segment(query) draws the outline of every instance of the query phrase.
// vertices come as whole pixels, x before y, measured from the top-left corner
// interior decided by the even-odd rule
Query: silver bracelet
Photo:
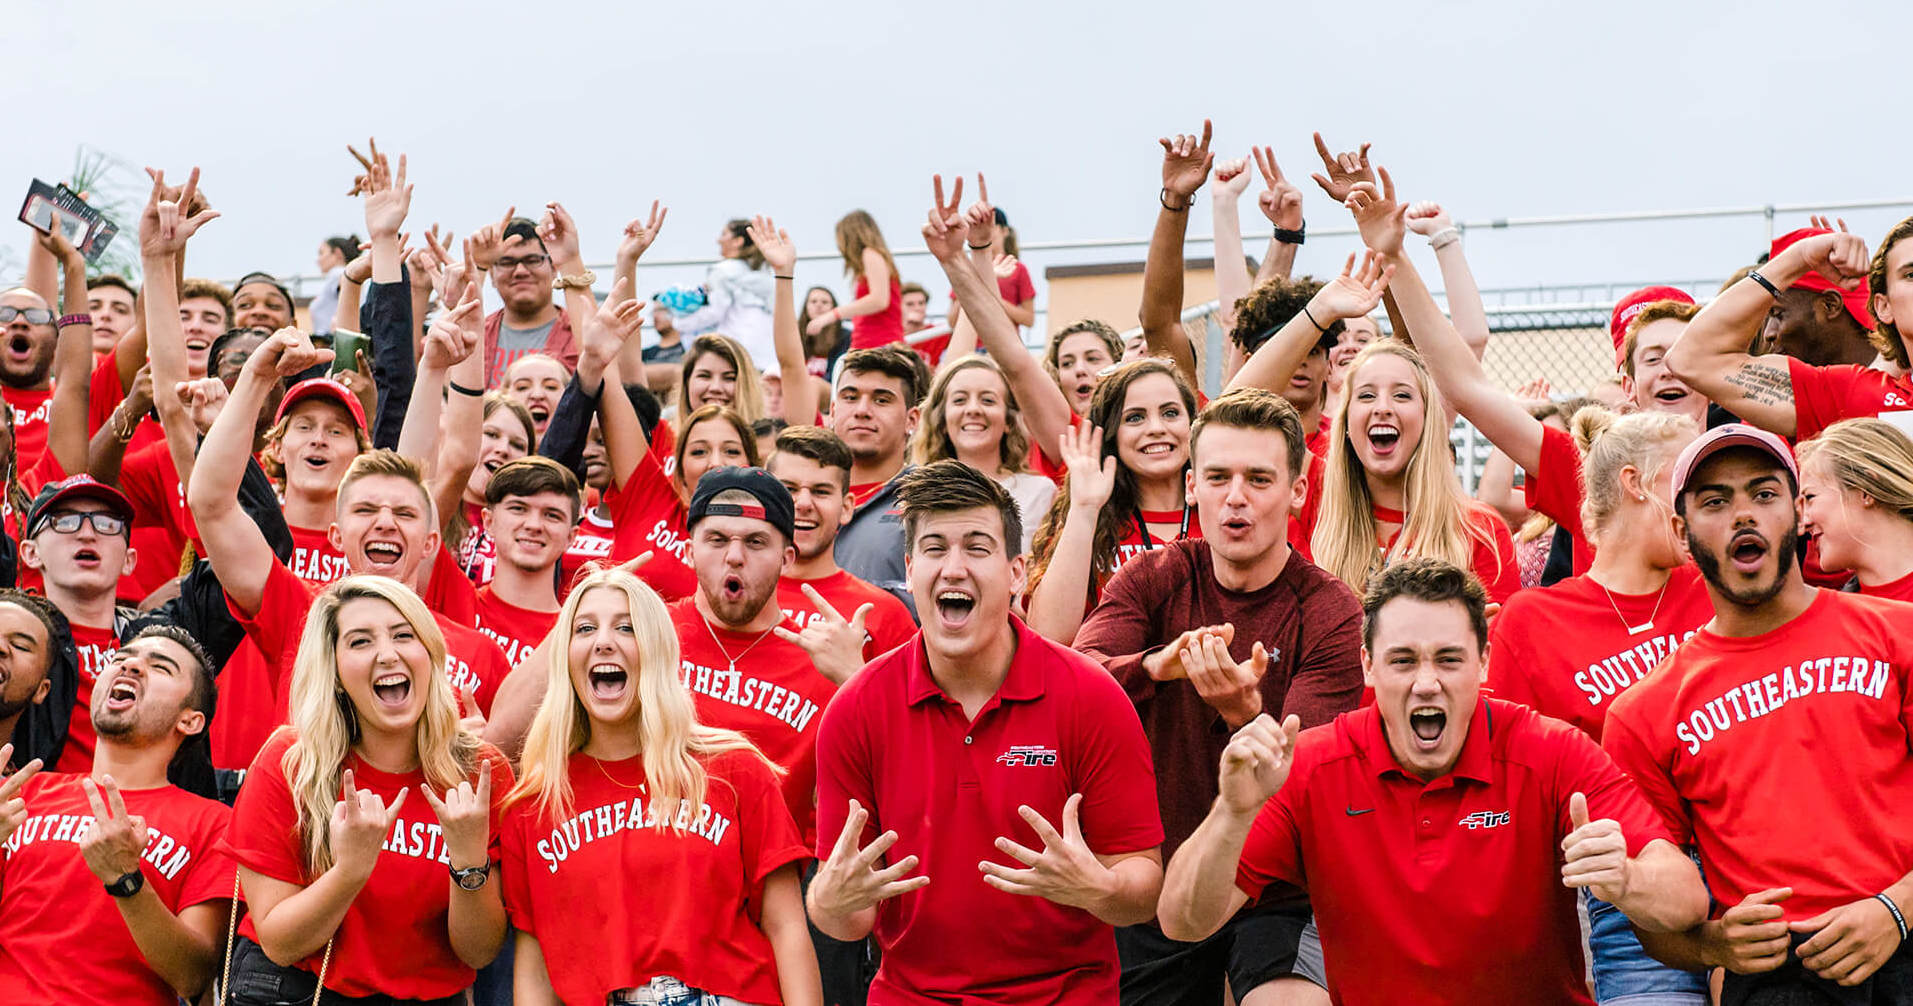
[[[1429,239],[1431,250],[1438,251],[1450,245],[1460,241],[1462,236],[1458,227],[1450,226],[1431,235]]]

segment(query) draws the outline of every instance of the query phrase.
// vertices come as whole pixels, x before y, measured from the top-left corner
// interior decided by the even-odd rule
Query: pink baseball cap
[[[1730,423],[1712,428],[1687,446],[1677,459],[1673,474],[1673,489],[1676,499],[1687,491],[1688,483],[1701,464],[1720,451],[1736,448],[1751,448],[1769,454],[1786,469],[1798,486],[1799,471],[1791,449],[1781,438],[1772,433],[1746,424]]]

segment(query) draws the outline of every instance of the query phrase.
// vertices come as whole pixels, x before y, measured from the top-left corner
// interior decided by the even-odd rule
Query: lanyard
[[[1138,507],[1136,519],[1139,532],[1145,550],[1152,550],[1157,547],[1157,543],[1150,532],[1142,511]],[[1191,507],[1185,506],[1182,510],[1179,529],[1176,540],[1187,537]]]

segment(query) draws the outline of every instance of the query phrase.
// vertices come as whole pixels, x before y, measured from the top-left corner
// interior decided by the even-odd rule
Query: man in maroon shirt
[[[1076,649],[1103,662],[1133,700],[1152,746],[1168,855],[1196,829],[1217,793],[1208,781],[1231,733],[1262,714],[1295,715],[1306,725],[1320,725],[1357,706],[1361,696],[1359,603],[1347,587],[1291,549],[1286,538],[1289,513],[1305,499],[1305,434],[1295,407],[1274,392],[1250,388],[1230,392],[1208,405],[1192,428],[1188,496],[1196,502],[1203,537],[1172,543],[1132,560],[1105,586],[1100,604],[1076,636]],[[1153,921],[1120,929],[1124,1004],[1219,1002],[1224,975],[1238,1000],[1264,984],[1281,983],[1285,1001],[1326,1002],[1322,976],[1306,898],[1291,887],[1258,903],[1197,945],[1168,940]]]
[[[1216,805],[1171,861],[1158,911],[1165,934],[1201,940],[1278,880],[1306,885],[1314,901],[1329,982],[1339,1002],[1501,1005],[1590,1002],[1576,903],[1578,887],[1614,904],[1644,931],[1682,931],[1706,916],[1707,896],[1694,863],[1674,844],[1646,798],[1588,736],[1570,725],[1480,694],[1487,658],[1486,593],[1470,573],[1435,559],[1399,561],[1376,577],[1363,601],[1365,680],[1376,692],[1375,704],[1304,732],[1293,713],[1280,724],[1266,713],[1235,734],[1222,755]]]

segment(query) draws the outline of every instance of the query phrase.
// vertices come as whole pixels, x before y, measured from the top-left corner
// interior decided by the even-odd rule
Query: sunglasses
[[[0,305],[0,324],[10,323],[17,318],[24,317],[27,322],[32,325],[43,325],[48,324],[52,321],[54,316],[51,310],[43,308],[20,308],[8,305]]]
[[[104,511],[73,512],[69,511],[54,514],[43,519],[38,530],[43,531],[49,528],[59,534],[73,534],[79,531],[83,523],[90,523],[96,533],[106,536],[118,536],[126,530],[127,522],[122,518]]]

